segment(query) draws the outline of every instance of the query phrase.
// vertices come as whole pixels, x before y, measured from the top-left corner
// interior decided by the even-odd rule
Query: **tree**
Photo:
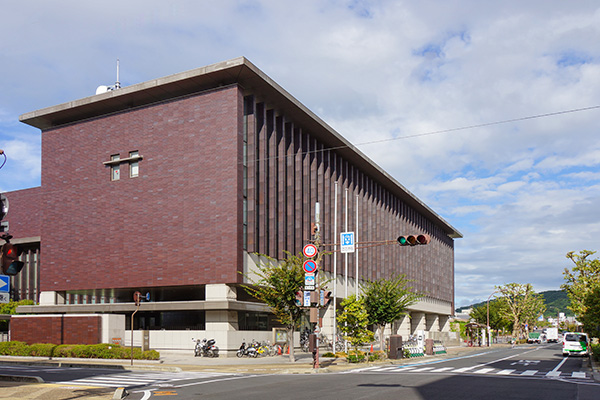
[[[489,302],[489,324],[491,329],[497,332],[504,329],[512,329],[512,321],[505,318],[502,313],[502,309],[503,305],[501,301],[497,299],[495,299]],[[473,308],[469,316],[478,323],[485,325],[487,325],[487,303]]]
[[[578,255],[574,252],[567,253],[566,257],[570,259],[575,265],[570,272],[566,267],[563,273],[563,275],[566,282],[561,286],[567,293],[571,302],[570,309],[574,312],[576,316],[581,316],[585,314],[586,308],[584,302],[588,293],[596,287],[600,285],[600,260],[589,258],[597,252],[586,250],[581,250]]]
[[[600,338],[600,285],[596,285],[592,290],[588,292],[585,298],[584,303],[585,312],[579,317],[580,322],[582,322],[584,326],[584,331],[588,333],[590,336]]]
[[[356,355],[358,356],[358,346],[360,346],[370,342],[373,340],[373,333],[368,329],[369,321],[369,317],[362,297],[357,298],[356,295],[352,295],[342,301],[341,305],[342,309],[338,313],[337,320],[340,326],[340,330],[348,341],[354,346]]]
[[[423,296],[414,292],[412,287],[408,286],[410,281],[403,275],[390,279],[381,279],[376,281],[368,282],[363,286],[363,294],[364,304],[368,314],[369,319],[369,323],[375,325],[379,333],[380,343],[380,349],[384,350],[384,338],[383,334],[386,325],[392,323],[407,314],[407,308],[418,301]]]
[[[543,297],[535,292],[531,284],[526,284],[510,283],[503,286],[496,286],[496,288],[501,295],[500,301],[502,302],[502,306],[500,314],[513,322],[513,330],[512,335],[515,337],[520,337],[525,325],[533,325],[537,319],[545,310],[545,305]]]
[[[0,314],[8,314],[12,315],[16,314],[16,307],[23,305],[31,305],[36,304],[31,300],[21,300],[16,302],[12,300],[7,303],[0,304]],[[4,331],[8,330],[8,321],[2,320],[0,323],[0,331]]]
[[[287,334],[290,359],[293,363],[295,361],[293,336],[295,328],[304,312],[305,311],[296,304],[296,292],[302,290],[304,283],[304,272],[302,266],[305,259],[302,255],[293,255],[288,252],[286,260],[277,260],[267,256],[261,255],[261,260],[267,260],[259,263],[255,272],[259,279],[252,280],[248,278],[254,286],[243,286],[248,293],[269,306],[279,322],[281,322],[287,329]]]

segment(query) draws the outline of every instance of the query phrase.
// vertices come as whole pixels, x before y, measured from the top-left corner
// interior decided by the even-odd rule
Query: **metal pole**
[[[345,287],[345,298],[349,297],[348,296],[348,253],[345,253],[344,262],[344,269],[345,279],[344,283]],[[345,232],[348,232],[348,188],[345,188],[345,228],[344,226]]]
[[[359,291],[359,283],[358,256],[358,248],[355,248],[355,284],[356,288],[355,292],[358,299]],[[356,197],[355,208],[356,219],[355,226],[355,243],[358,243],[358,219],[359,215],[358,210],[358,201],[359,197],[357,193]]]
[[[344,282],[345,288],[345,293],[344,298],[347,299],[348,295],[348,253],[344,253],[344,272],[345,278]],[[346,186],[345,191],[345,232],[348,232],[348,189]],[[349,341],[345,340],[345,351],[348,355],[348,342]]]
[[[334,227],[333,226],[334,237],[333,235],[334,242],[333,265],[333,341],[332,352],[335,353],[336,346],[337,332],[337,317],[336,319],[337,303],[337,246],[336,244],[338,239],[337,236],[337,214],[338,192],[338,184],[337,179],[335,183],[334,196],[334,217],[333,221]]]
[[[495,291],[488,297],[487,302],[487,344],[488,348],[490,345],[490,334],[489,315],[489,302],[491,298],[497,291]]]
[[[137,312],[139,309],[139,304],[138,304],[135,311],[132,313],[131,320],[131,364],[133,367],[133,339],[134,321],[134,316]]]

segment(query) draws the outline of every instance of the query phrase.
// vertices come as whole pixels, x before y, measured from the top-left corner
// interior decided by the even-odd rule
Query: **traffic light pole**
[[[131,344],[130,342],[131,348],[131,366],[133,366],[133,339],[134,333],[133,335],[134,327],[134,315],[138,312],[140,305],[141,297],[141,293],[138,291],[136,291],[133,296],[134,297],[134,301],[136,305],[136,310],[132,313],[131,318]]]

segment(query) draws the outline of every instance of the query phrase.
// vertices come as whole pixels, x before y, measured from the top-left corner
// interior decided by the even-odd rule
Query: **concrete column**
[[[236,300],[237,298],[237,293],[236,288],[229,286],[225,284],[207,284],[205,288],[205,295],[207,301],[213,301]]]
[[[446,315],[440,315],[439,318],[439,328],[441,332],[450,332],[451,328],[450,323],[450,316]]]
[[[426,317],[425,313],[419,312],[411,312],[411,334],[415,335],[418,330],[426,330]]]
[[[65,292],[47,291],[41,291],[40,294],[40,300],[39,305],[60,305],[65,304]]]
[[[238,316],[237,311],[219,310],[208,310],[205,312],[206,332],[237,330],[239,329]]]
[[[393,324],[393,334],[400,335],[402,336],[403,340],[407,340],[411,333],[411,320],[410,315],[407,314],[402,317]]]
[[[426,314],[426,329],[424,330],[431,332],[439,332],[439,315],[437,314]]]

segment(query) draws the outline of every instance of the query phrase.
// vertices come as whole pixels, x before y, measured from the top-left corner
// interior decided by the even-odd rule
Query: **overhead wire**
[[[247,162],[263,162],[283,158],[313,154],[349,148],[381,143],[440,134],[473,129],[518,122],[549,117],[554,116],[591,110],[600,109],[600,105],[592,106],[546,113],[495,121],[491,122],[433,131],[413,134],[403,136],[363,142],[354,144],[326,147],[316,150],[311,150],[289,155],[258,158],[251,160],[247,160]]]

